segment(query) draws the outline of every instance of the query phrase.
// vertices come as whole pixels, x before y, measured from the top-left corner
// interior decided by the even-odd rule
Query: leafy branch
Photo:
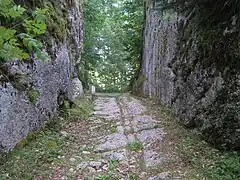
[[[3,22],[7,22],[7,24],[15,24],[9,28],[4,26],[0,26],[0,61],[6,62],[4,61],[10,60],[14,58],[21,59],[26,59],[30,57],[29,53],[30,54],[34,53],[37,58],[43,60],[48,58],[47,54],[42,51],[42,43],[36,38],[39,36],[45,34],[46,30],[45,16],[47,9],[37,9],[32,12],[30,16],[26,14],[26,9],[14,3],[13,0],[0,0],[0,16],[3,20]],[[16,24],[15,21],[16,20],[20,21],[21,23]],[[20,26],[20,28],[16,28]],[[27,16],[27,18],[24,17]]]

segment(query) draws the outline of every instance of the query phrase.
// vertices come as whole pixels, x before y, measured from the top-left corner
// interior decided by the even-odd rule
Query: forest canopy
[[[89,82],[97,86],[98,91],[124,91],[128,90],[130,85],[134,80],[139,67],[140,59],[140,55],[142,44],[141,38],[142,34],[143,18],[143,2],[138,0],[88,0],[84,7],[84,27],[85,31],[84,42],[84,50],[82,56],[82,60],[80,68],[80,77],[86,87]]]

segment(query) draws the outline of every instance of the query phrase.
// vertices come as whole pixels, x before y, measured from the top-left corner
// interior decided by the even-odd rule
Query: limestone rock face
[[[26,63],[16,60],[10,61],[6,64],[1,64],[1,69],[7,69],[12,78],[10,81],[1,81],[0,86],[0,152],[6,152],[10,150],[22,139],[26,137],[29,132],[35,131],[40,129],[40,127],[53,118],[58,112],[59,105],[61,104],[61,100],[66,99],[72,100],[83,93],[81,82],[77,78],[75,65],[80,58],[79,55],[82,48],[83,37],[82,24],[82,11],[80,6],[76,2],[74,5],[68,6],[68,30],[69,32],[65,40],[60,41],[52,37],[51,39],[52,49],[47,51],[51,53],[51,59],[46,61],[41,61],[33,58],[30,63]],[[1,74],[0,79],[4,78]]]
[[[240,115],[239,117],[240,108],[239,104],[240,100],[240,70],[239,59],[235,60],[240,55],[237,51],[239,42],[239,34],[232,34],[224,35],[224,28],[222,31],[222,36],[211,37],[215,40],[209,40],[209,44],[202,43],[200,38],[201,34],[197,34],[192,28],[193,26],[187,24],[183,15],[178,15],[171,12],[162,12],[152,4],[150,2],[146,12],[144,35],[144,39],[143,56],[141,64],[141,72],[137,82],[135,91],[146,96],[150,97],[167,106],[172,108],[175,113],[179,118],[179,122],[190,128],[196,128],[206,140],[220,148],[224,147],[237,149],[240,148]],[[205,34],[210,34],[214,30],[206,30]],[[215,34],[218,34],[217,29]]]

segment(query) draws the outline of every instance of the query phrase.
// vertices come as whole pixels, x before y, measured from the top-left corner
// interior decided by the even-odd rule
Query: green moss
[[[127,144],[127,149],[131,150],[132,151],[136,151],[137,152],[142,150],[143,148],[143,146],[141,142],[139,141],[133,141],[135,142],[131,142]]]
[[[38,133],[30,132],[27,136],[27,137],[21,140],[16,146],[16,148],[21,148],[25,147],[28,143],[35,139],[36,139],[36,134]]]
[[[87,118],[89,117],[93,109],[93,105],[91,101],[86,97],[81,97],[81,98],[73,102],[65,101],[63,106],[61,110],[62,112],[62,116],[66,117],[64,118],[67,119],[69,120],[67,121],[75,121]]]
[[[19,90],[20,91],[25,91],[27,89],[29,82],[29,77],[27,75],[23,74],[19,74],[11,75],[13,74],[8,74],[7,76],[9,80],[14,88]]]
[[[60,7],[59,8],[57,4],[54,4],[50,2],[46,2],[45,4],[45,8],[48,8],[48,12],[46,16],[46,22],[48,30],[50,34],[51,35],[55,38],[60,39],[58,40],[63,41],[66,36],[68,32],[67,23],[68,22],[67,17],[67,11]]]
[[[28,97],[30,102],[34,104],[36,103],[37,99],[40,95],[40,92],[39,91],[32,88],[31,87],[28,91]]]
[[[118,132],[116,126],[112,126],[114,127],[111,127],[109,131],[113,134]]]
[[[73,79],[74,77],[74,73],[72,73],[74,72],[70,73],[70,79]]]

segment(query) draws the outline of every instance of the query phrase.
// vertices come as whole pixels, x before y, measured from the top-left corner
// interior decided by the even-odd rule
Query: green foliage
[[[32,14],[33,19],[30,20],[26,19],[24,20],[23,25],[25,27],[26,31],[27,34],[32,37],[36,37],[36,36],[44,34],[46,30],[45,18],[45,14],[47,11],[47,9],[39,9],[37,8]]]
[[[7,29],[7,28],[1,26],[0,29],[0,60],[2,60],[4,61],[9,59],[13,57],[21,59],[30,57],[27,55],[29,54],[24,53],[22,49],[19,48],[19,44],[17,39],[16,38],[15,33],[16,35],[16,30]]]
[[[57,5],[57,3],[51,2],[46,2],[45,5],[46,8],[48,8],[48,12],[46,15],[46,22],[48,29],[48,30],[52,36],[61,41],[63,41],[66,36],[68,32],[67,25],[68,20],[67,19],[66,9]]]
[[[125,0],[121,1],[113,0],[102,0],[104,1],[89,0],[85,6],[85,15],[84,19],[85,23],[85,35],[83,59],[80,72],[84,72],[81,75],[84,84],[90,83],[95,85],[98,91],[105,92],[121,92],[128,91],[130,83],[135,77],[139,67],[141,46],[141,33],[143,22],[143,5],[142,1],[133,0],[135,1]]]
[[[42,43],[38,39],[39,36],[44,34],[46,30],[45,18],[45,14],[47,11],[47,9],[37,9],[31,13],[29,17],[27,10],[19,5],[16,5],[13,0],[1,0],[0,3],[1,4],[0,11],[0,17],[2,17],[2,26],[0,26],[0,61],[5,61],[13,59],[11,58],[25,59],[29,58],[29,54],[34,53],[37,58],[43,60],[47,58],[47,54],[41,51]]]
[[[93,180],[111,180],[111,176],[108,174],[102,174],[104,175],[99,175],[95,177],[94,175]]]
[[[18,18],[27,10],[22,7],[18,5],[15,5],[13,1],[11,0],[0,0],[0,5],[1,3],[0,10],[0,15],[8,19],[14,18],[12,19]]]
[[[224,157],[224,158],[214,163],[214,165],[207,170],[206,173],[209,178],[214,179],[220,179],[229,180],[236,179],[240,179],[240,157],[239,153],[235,152],[233,153],[229,153],[229,155]]]
[[[16,148],[20,149],[23,148],[28,145],[31,141],[36,139],[36,133],[30,132],[25,139],[21,140],[16,146]]]
[[[132,141],[134,142],[130,142],[127,144],[127,148],[132,151],[136,151],[137,152],[142,150],[143,148],[143,146],[141,142],[139,141]]]
[[[37,99],[40,95],[40,92],[39,91],[32,88],[31,87],[28,91],[28,97],[30,102],[34,104],[36,103]]]
[[[71,103],[67,101],[65,101],[63,106],[61,110],[62,112],[62,116],[66,118],[64,119],[68,119],[68,121],[77,121],[83,119],[85,119],[89,117],[93,109],[93,105],[90,100],[86,97],[84,96],[74,102]]]
[[[137,174],[135,173],[130,172],[128,175],[128,179],[131,180],[137,180]]]

